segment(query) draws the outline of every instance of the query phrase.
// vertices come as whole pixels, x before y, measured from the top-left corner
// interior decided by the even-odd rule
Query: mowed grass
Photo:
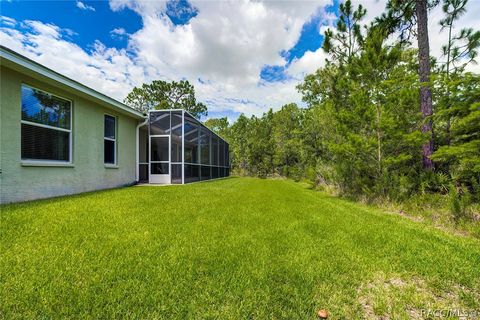
[[[455,308],[480,309],[480,240],[456,236],[410,220],[316,192],[301,184],[285,180],[265,180],[250,178],[230,178],[222,180],[181,186],[153,187],[131,187],[1,207],[0,242],[0,318],[52,318],[223,319],[314,319],[318,309],[328,309],[331,319],[375,318],[387,315],[395,319],[423,318],[422,308]]]

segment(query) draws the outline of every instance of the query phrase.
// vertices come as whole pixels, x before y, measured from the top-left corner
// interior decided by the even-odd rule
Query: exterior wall
[[[1,168],[0,179],[0,203],[16,202],[122,186],[131,184],[135,182],[135,135],[137,120],[124,115],[78,96],[73,93],[58,89],[53,82],[42,82],[1,66],[0,75],[0,163]],[[73,152],[72,165],[50,166],[28,166],[21,161],[21,86],[22,82],[26,84],[69,99],[73,101],[72,113],[73,121],[72,131],[73,137],[72,148]],[[104,166],[104,113],[117,116],[117,167],[113,168]]]

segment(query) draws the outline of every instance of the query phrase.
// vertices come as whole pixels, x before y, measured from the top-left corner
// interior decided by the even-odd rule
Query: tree
[[[335,32],[330,29],[326,29],[323,47],[325,52],[330,54],[334,60],[342,64],[347,63],[353,57],[363,41],[363,38],[361,30],[360,22],[366,14],[366,10],[360,4],[357,9],[353,10],[352,5],[350,0],[348,0],[343,3],[340,3],[340,15],[337,24],[337,31]]]
[[[194,87],[186,80],[168,82],[160,80],[155,80],[149,84],[144,84],[140,87],[135,87],[127,96],[124,100],[124,103],[137,110],[144,112],[154,109],[158,110],[165,109],[183,109],[189,112],[197,118],[199,118],[208,114],[206,105],[196,100]]]
[[[434,154],[434,159],[441,163],[447,164],[450,172],[454,175],[455,184],[469,185],[472,189],[476,186],[478,190],[472,190],[480,197],[480,169],[480,76],[468,73],[455,79],[454,91],[451,96],[452,105],[449,111],[452,115],[451,138],[451,144],[440,147]]]
[[[239,170],[241,174],[246,174],[249,168],[248,163],[248,142],[247,142],[249,131],[249,119],[242,113],[233,124],[230,128],[230,137],[229,142],[232,155],[231,161],[234,168]]]
[[[303,114],[302,110],[295,104],[291,103],[283,106],[280,110],[274,113],[272,118],[273,124],[273,143],[275,147],[274,154],[274,160],[275,166],[283,176],[291,176],[298,177],[299,168],[302,162],[301,156],[302,146],[301,133]]]
[[[225,138],[229,137],[228,136],[229,123],[227,117],[223,117],[221,118],[211,118],[205,121],[204,124],[214,132],[221,136]]]
[[[438,4],[438,0],[390,0],[387,4],[387,12],[377,19],[377,24],[384,28],[390,33],[400,30],[401,40],[408,42],[411,35],[416,33],[418,49],[418,72],[420,84],[420,109],[423,117],[422,132],[426,137],[427,141],[422,147],[423,168],[429,171],[433,169],[433,162],[431,156],[434,150],[433,122],[432,118],[433,112],[432,94],[430,78],[430,52],[428,30],[428,10]],[[416,30],[413,28],[416,24]]]
[[[422,133],[428,135],[428,141],[422,146],[423,154],[423,165],[426,170],[433,170],[433,162],[431,158],[434,150],[433,123],[432,117],[433,113],[432,96],[430,85],[430,53],[428,33],[428,23],[427,0],[416,0],[415,5],[415,9],[417,21],[417,35],[419,54],[418,52],[419,68],[420,90],[420,107],[423,117]]]
[[[480,45],[480,31],[475,32],[470,28],[462,29],[458,35],[453,35],[452,31],[455,21],[459,19],[466,11],[466,5],[469,0],[445,0],[442,9],[445,14],[445,18],[440,21],[443,30],[448,28],[448,39],[447,44],[442,47],[444,56],[447,58],[441,68],[445,75],[443,80],[444,96],[443,100],[447,118],[446,121],[446,142],[450,145],[451,135],[451,119],[449,109],[451,108],[450,93],[450,84],[451,76],[463,71],[467,64],[474,62],[478,53],[477,51]]]

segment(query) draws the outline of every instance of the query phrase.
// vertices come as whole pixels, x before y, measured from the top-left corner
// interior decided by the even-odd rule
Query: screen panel
[[[181,162],[182,160],[182,111],[172,111],[171,114],[171,162]]]
[[[150,166],[151,170],[151,174],[169,174],[169,163],[151,163]]]
[[[201,163],[202,164],[210,165],[210,137],[211,133],[207,129],[203,128],[201,130],[200,143]]]
[[[152,137],[150,138],[151,148],[151,161],[169,161],[169,138],[167,137]]]
[[[201,166],[201,180],[210,180],[211,178],[211,167],[209,166]]]
[[[201,180],[200,179],[200,174],[199,170],[200,166],[198,165],[185,164],[184,175],[185,173],[185,183],[193,182]]]
[[[219,162],[218,155],[219,155],[218,150],[219,144],[219,140],[217,136],[212,134],[211,153],[211,160],[212,160],[211,164],[215,166],[218,166]]]
[[[217,167],[212,167],[212,179],[220,178],[219,177],[219,168]]]
[[[225,142],[222,140],[220,140],[219,143],[219,165],[221,166],[225,166]]]
[[[185,114],[184,128],[184,132],[185,136],[184,141],[185,163],[199,163],[199,129],[200,125],[194,120],[186,115]]]
[[[150,115],[150,135],[157,135],[170,134],[170,111],[162,111],[160,112],[151,112]]]
[[[228,167],[230,166],[229,155],[229,144],[225,142],[224,141],[225,147],[225,166]]]
[[[181,184],[182,182],[182,165],[180,164],[172,164],[171,167],[171,172],[172,170],[171,177],[171,183],[174,184]]]

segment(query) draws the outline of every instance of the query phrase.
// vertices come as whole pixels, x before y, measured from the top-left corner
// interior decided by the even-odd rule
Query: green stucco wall
[[[68,90],[63,90],[52,81],[41,81],[1,66],[0,74],[0,203],[16,202],[69,194],[128,185],[135,182],[135,135],[137,120],[95,103],[76,95]],[[73,165],[69,167],[26,166],[21,160],[21,88],[22,83],[71,99],[73,103],[73,129]],[[109,168],[104,165],[104,113],[117,116],[117,160],[118,168]]]

